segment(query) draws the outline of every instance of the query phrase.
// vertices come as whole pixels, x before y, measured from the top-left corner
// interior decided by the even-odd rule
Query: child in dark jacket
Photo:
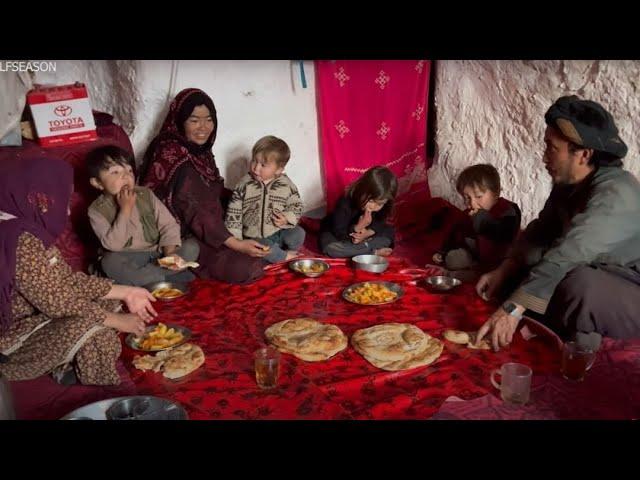
[[[486,164],[478,164],[466,168],[457,178],[456,189],[463,197],[466,205],[465,220],[457,224],[442,250],[434,255],[434,262],[445,265],[448,270],[478,269],[483,272],[493,269],[505,258],[508,250],[519,233],[521,218],[521,213],[518,205],[500,196],[501,191],[499,174],[493,166]]]
[[[323,219],[319,239],[319,245],[322,253],[328,256],[341,258],[364,254],[375,254],[385,256],[391,255],[394,242],[394,228],[385,221],[391,211],[397,191],[397,180],[395,176],[388,168],[379,166],[367,170],[361,177],[348,187],[344,195],[339,199],[333,212]]]

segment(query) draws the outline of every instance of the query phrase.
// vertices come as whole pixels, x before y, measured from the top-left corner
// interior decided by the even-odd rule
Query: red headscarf
[[[172,203],[173,182],[175,174],[180,167],[186,163],[190,163],[202,177],[211,182],[222,182],[211,149],[216,137],[218,124],[215,107],[210,97],[201,90],[194,88],[190,88],[181,91],[172,102],[159,134],[154,138],[145,154],[142,171],[142,184],[151,188],[158,197],[175,213]],[[214,123],[214,129],[204,145],[199,145],[187,139],[184,132],[184,122],[192,113],[195,107],[204,105],[208,108]]]

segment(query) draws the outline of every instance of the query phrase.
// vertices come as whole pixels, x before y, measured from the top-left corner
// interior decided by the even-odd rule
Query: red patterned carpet
[[[264,278],[250,286],[234,286],[212,281],[195,280],[188,295],[174,302],[159,304],[159,321],[184,325],[193,331],[193,341],[203,348],[207,361],[200,369],[177,381],[166,380],[158,373],[138,371],[130,364],[135,352],[124,346],[121,367],[123,383],[117,387],[59,386],[48,377],[12,384],[19,419],[55,419],[82,405],[101,399],[133,394],[150,394],[173,399],[185,406],[191,419],[411,419],[450,418],[638,418],[640,401],[640,342],[606,342],[584,384],[572,384],[558,375],[560,356],[556,338],[532,322],[526,326],[537,335],[527,341],[518,332],[510,349],[500,352],[473,350],[447,342],[440,358],[429,366],[398,372],[385,372],[368,363],[351,346],[328,361],[309,363],[283,353],[280,383],[275,390],[266,392],[257,388],[253,372],[252,352],[264,343],[263,331],[269,326],[284,319],[305,316],[337,325],[349,336],[357,329],[387,322],[409,322],[438,338],[445,328],[473,329],[481,325],[494,308],[478,298],[471,285],[463,285],[454,293],[434,294],[422,287],[419,278],[435,272],[417,269],[416,264],[428,258],[441,236],[425,234],[400,243],[387,272],[377,275],[353,270],[345,260],[330,260],[331,270],[318,279],[304,278],[288,270],[286,265],[272,265]],[[534,372],[531,404],[519,409],[511,409],[503,405],[490,383],[489,372],[509,360],[529,364]],[[397,303],[382,306],[358,306],[341,299],[341,291],[352,283],[369,279],[381,279],[401,283],[406,293]],[[466,401],[444,402],[452,396]]]

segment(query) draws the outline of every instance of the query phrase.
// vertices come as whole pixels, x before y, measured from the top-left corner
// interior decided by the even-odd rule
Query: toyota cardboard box
[[[85,85],[80,83],[69,85],[37,88],[27,92],[27,103],[30,107],[40,146],[46,147],[57,146],[96,140],[97,134],[93,115]]]

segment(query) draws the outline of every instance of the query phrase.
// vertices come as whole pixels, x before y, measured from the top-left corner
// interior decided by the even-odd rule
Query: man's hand
[[[494,350],[497,351],[501,348],[507,347],[511,342],[517,327],[519,320],[505,311],[500,307],[482,326],[478,331],[475,344],[479,344],[482,339],[487,336]],[[518,306],[519,313],[524,313],[524,307]]]

